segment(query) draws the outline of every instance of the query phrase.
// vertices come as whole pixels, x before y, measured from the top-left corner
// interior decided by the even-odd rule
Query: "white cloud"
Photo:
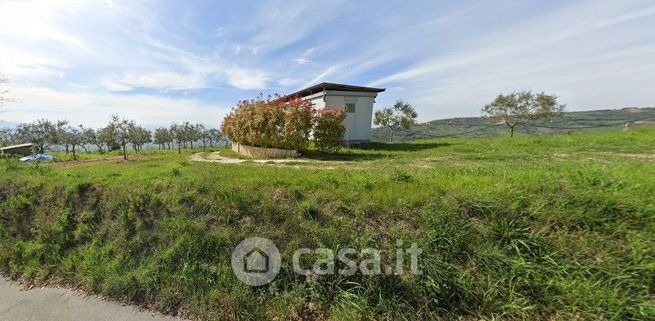
[[[320,74],[305,84],[303,87],[307,87],[321,82],[327,81],[326,77],[332,74],[340,68],[342,66],[339,64],[330,67],[325,70]]]
[[[295,59],[294,58],[294,62],[300,65],[303,65],[309,62],[310,62],[310,60],[304,57],[299,57]]]
[[[135,86],[128,84],[126,84],[118,80],[110,78],[105,78],[102,82],[103,87],[112,92],[128,92],[133,90]]]
[[[126,74],[122,76],[105,79],[103,83],[108,90],[113,91],[130,91],[136,88],[152,88],[166,90],[185,90],[200,89],[208,87],[205,77],[197,74],[185,74],[170,72],[154,72],[140,75],[132,74]]]
[[[283,87],[289,87],[300,83],[301,82],[297,79],[296,79],[289,77],[285,77],[278,80],[278,84]]]
[[[339,15],[339,10],[346,10],[343,6],[343,1],[329,1],[320,3],[320,12],[318,15],[316,3],[308,2],[296,2],[284,5],[284,10],[279,10],[280,4],[275,2],[270,3],[262,6],[252,14],[250,21],[254,22],[251,27],[253,34],[247,42],[259,52],[270,52],[297,42],[303,39],[318,28],[324,23]]]
[[[47,57],[36,53],[25,52],[22,50],[13,46],[7,45],[2,47],[2,59],[0,59],[0,71],[12,76],[28,76],[32,78],[52,77],[53,76],[61,77],[62,73],[61,69],[66,66],[65,64],[51,57]]]
[[[124,111],[120,104],[130,105],[128,97],[135,98],[144,110],[151,110],[146,103],[169,107],[179,102],[164,97],[174,95],[231,100],[246,98],[242,91],[307,86],[323,81],[334,81],[388,87],[378,98],[378,106],[400,98],[415,102],[423,120],[439,116],[476,115],[480,106],[501,91],[528,89],[553,91],[573,108],[585,106],[609,107],[626,104],[655,104],[647,91],[655,81],[654,22],[655,8],[650,0],[618,1],[575,1],[540,6],[509,2],[501,5],[485,2],[436,4],[425,1],[408,7],[397,3],[379,3],[373,6],[357,2],[322,2],[318,16],[315,3],[268,3],[261,5],[235,4],[215,20],[212,12],[198,12],[199,4],[174,4],[151,1],[0,1],[0,69],[18,86],[23,86],[20,97],[31,97],[27,86],[33,86],[42,100],[16,106],[2,117],[26,115],[20,108],[29,108],[31,116],[38,115],[39,106],[59,106],[63,110],[48,109],[48,113],[69,115],[72,109],[68,104],[103,112],[102,105]],[[160,90],[161,101],[133,94],[142,88]],[[229,14],[248,12],[247,25]],[[206,104],[189,99],[189,104],[200,111]],[[49,103],[45,97],[66,103]],[[79,91],[79,100],[71,98]]]
[[[171,45],[165,44],[151,37],[146,37],[145,42],[157,51],[151,54],[157,56],[170,65],[185,71],[180,73],[158,72],[154,75],[142,77],[135,77],[142,80],[135,83],[140,83],[146,87],[163,88],[155,85],[166,84],[168,89],[196,89],[207,88],[211,79],[223,79],[232,86],[239,89],[264,89],[268,86],[269,77],[267,73],[259,69],[243,67],[233,64],[221,62],[220,59],[205,57],[184,50]],[[236,46],[240,52],[244,48]]]
[[[229,84],[237,88],[247,90],[250,89],[262,89],[266,87],[268,82],[268,78],[267,74],[261,71],[256,70],[252,70],[237,68],[232,68],[227,70],[226,74]]]
[[[621,7],[621,2],[605,3],[590,10],[590,2],[573,4],[553,12],[481,34],[476,38],[458,39],[449,45],[459,49],[433,55],[417,61],[412,65],[381,77],[368,84],[373,86],[388,85],[400,85],[406,89],[403,93],[392,88],[377,100],[384,105],[401,96],[418,106],[422,120],[458,115],[477,116],[481,107],[499,93],[524,89],[543,90],[560,95],[561,100],[574,110],[655,104],[655,99],[644,92],[645,84],[655,83],[655,75],[651,70],[655,70],[655,48],[652,44],[652,34],[644,25],[628,24],[638,20],[643,21],[655,13],[653,6],[642,10],[629,6]],[[407,53],[396,53],[400,56]]]
[[[88,47],[78,38],[60,30],[52,23],[50,23],[51,16],[59,10],[69,10],[80,5],[79,2],[71,1],[59,1],[55,2],[43,1],[2,1],[0,4],[0,32],[10,37],[24,41],[50,41],[65,45],[77,50],[90,51]]]
[[[10,91],[22,100],[6,107],[2,116],[3,120],[15,122],[27,122],[44,117],[52,119],[66,119],[75,124],[82,124],[86,126],[97,127],[105,125],[112,114],[117,114],[136,121],[145,125],[166,125],[176,121],[189,121],[202,123],[215,128],[229,110],[229,107],[206,104],[190,99],[173,99],[144,95],[119,95],[107,93],[97,93],[76,91],[75,93],[56,91],[51,89],[20,86],[9,86]]]
[[[315,48],[316,47],[314,47],[307,49],[305,52],[295,59],[294,60],[295,63],[299,65],[303,65],[309,63],[311,60],[309,58],[310,55],[314,52]]]

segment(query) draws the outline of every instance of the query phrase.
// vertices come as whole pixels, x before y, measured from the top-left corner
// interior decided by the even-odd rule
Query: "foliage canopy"
[[[535,120],[553,118],[558,116],[564,111],[565,106],[558,103],[556,95],[548,95],[543,92],[534,95],[531,91],[524,91],[520,92],[514,92],[508,95],[500,95],[482,109],[482,116],[504,122],[510,128],[510,137],[514,136],[515,126]]]
[[[412,105],[401,100],[398,100],[393,106],[385,107],[381,110],[374,112],[374,125],[385,127],[389,129],[389,142],[393,141],[395,131],[402,129],[408,129],[416,123],[417,113]]]

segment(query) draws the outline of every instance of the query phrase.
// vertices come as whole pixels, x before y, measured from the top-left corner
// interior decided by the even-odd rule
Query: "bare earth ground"
[[[259,164],[276,166],[281,167],[304,168],[321,169],[333,169],[345,166],[347,169],[368,169],[372,165],[372,161],[340,161],[305,159],[242,159],[229,157],[221,155],[219,151],[207,153],[201,152],[192,154],[189,158],[190,161],[199,162],[205,162],[223,164]],[[582,161],[598,162],[607,163],[614,161],[625,159],[636,159],[650,161],[655,161],[655,154],[614,153],[604,152],[595,152],[590,153],[577,154],[555,153],[552,156],[554,160],[562,161],[576,159]],[[128,160],[124,160],[122,156],[114,156],[99,158],[74,161],[57,162],[49,164],[49,166],[63,168],[73,167],[82,165],[104,163],[116,163],[137,161],[157,156],[149,155],[130,155]],[[444,156],[442,157],[434,157],[418,158],[411,162],[410,166],[417,168],[432,168],[441,161],[449,161],[450,166],[478,167],[482,165],[478,162],[460,159],[455,156]]]
[[[335,169],[335,167],[330,165],[334,164],[334,162],[303,159],[240,159],[227,157],[220,155],[220,152],[212,152],[203,156],[203,153],[196,153],[190,156],[188,160],[199,162],[207,162],[225,164],[241,164],[246,163],[265,164],[285,167],[323,169]],[[323,165],[321,166],[315,166],[317,165]]]
[[[248,163],[263,164],[284,167],[302,168],[323,169],[333,169],[343,167],[339,165],[344,165],[349,169],[366,169],[371,167],[371,161],[359,161],[355,162],[306,159],[243,159],[227,157],[220,154],[219,151],[208,153],[196,153],[188,157],[190,161],[215,163],[224,164],[241,164]],[[623,159],[655,160],[655,154],[637,154],[601,152],[601,153],[570,154],[556,153],[551,156],[556,160],[562,161],[575,159],[579,161],[584,161],[596,163],[610,163],[613,161],[620,161]],[[475,161],[459,159],[458,157],[450,156],[434,157],[418,158],[410,163],[409,165],[416,168],[430,168],[434,167],[441,161],[447,161],[451,166],[464,167],[479,167],[483,165]]]
[[[87,321],[131,321],[144,320],[149,321],[180,320],[184,319],[167,316],[157,315],[147,311],[143,311],[134,306],[126,306],[116,302],[103,300],[94,295],[84,295],[68,289],[47,287],[48,288],[35,288],[28,290],[23,290],[19,284],[0,277],[0,320],[24,321],[29,320],[70,321],[74,320]]]
[[[128,160],[124,160],[122,156],[115,156],[89,159],[72,161],[68,161],[51,163],[51,166],[55,167],[59,167],[63,168],[76,166],[86,164],[98,163],[109,162],[127,162],[142,159],[149,156],[137,155],[130,155]]]
[[[193,161],[210,162],[229,164],[236,164],[248,162],[252,162],[257,163],[266,164],[299,163],[305,163],[309,160],[299,159],[252,159],[254,160],[244,159],[230,158],[222,156],[219,152],[212,152],[205,157],[200,153],[193,154],[189,159]]]

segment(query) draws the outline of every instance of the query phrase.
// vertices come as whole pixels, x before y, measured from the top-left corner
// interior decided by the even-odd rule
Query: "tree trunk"
[[[514,136],[514,132],[515,124],[514,126],[510,126],[510,137],[513,137]]]
[[[203,151],[207,150],[206,149],[206,143],[203,139]]]
[[[127,157],[127,144],[125,144],[122,146],[124,159],[125,160],[129,159]]]
[[[77,160],[76,158],[75,145],[72,145],[71,148],[73,159],[73,160]]]
[[[393,142],[394,134],[394,129],[392,128],[390,128],[390,135],[389,142]]]
[[[181,149],[182,145],[181,147],[181,142],[178,142],[178,154],[181,154]]]

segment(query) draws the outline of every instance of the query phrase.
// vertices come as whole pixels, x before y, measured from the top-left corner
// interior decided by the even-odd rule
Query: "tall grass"
[[[131,162],[109,161],[62,168],[42,165],[37,168],[7,162],[0,166],[0,270],[13,278],[21,277],[34,282],[65,283],[120,300],[138,303],[166,313],[180,313],[202,319],[233,320],[287,319],[350,320],[518,319],[525,320],[652,320],[655,315],[655,159],[655,130],[628,132],[490,139],[453,139],[394,144],[375,144],[342,152],[346,161],[332,160],[330,169],[318,169],[312,165],[288,167],[256,164],[232,165],[188,162],[185,154],[163,153]],[[325,276],[313,280],[293,273],[290,254],[299,247],[354,248],[376,247],[389,254],[396,250],[396,239],[418,243],[423,250],[419,258],[422,276]],[[283,254],[283,269],[273,283],[253,289],[239,282],[230,270],[230,252],[244,237],[259,236],[273,240]]]

